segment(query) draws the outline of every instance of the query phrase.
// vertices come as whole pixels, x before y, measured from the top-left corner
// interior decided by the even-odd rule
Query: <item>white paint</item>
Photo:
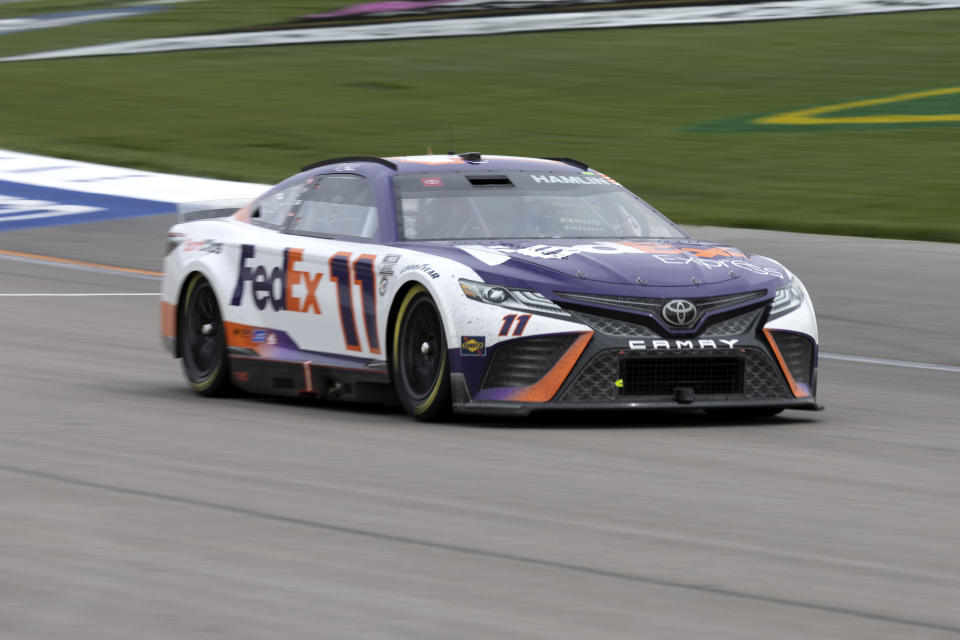
[[[98,194],[181,204],[202,201],[245,198],[250,201],[265,191],[268,185],[228,181],[134,170],[112,166],[35,155],[0,149],[0,180],[29,185]]]
[[[941,365],[937,364],[894,360],[842,354],[826,353],[820,353],[820,358],[825,359],[852,362],[856,363],[907,368],[911,368],[952,373],[960,373],[960,366]]]
[[[960,8],[960,0],[794,0],[741,5],[719,5],[636,9],[431,20],[409,22],[219,34],[137,40],[4,57],[1,62],[111,55],[122,55],[204,49],[439,37],[481,35],[558,30],[596,29],[647,26],[760,21]]]
[[[0,297],[113,297],[136,296],[150,296],[157,297],[161,295],[160,293],[102,293],[97,292],[93,293],[0,293]]]
[[[146,3],[136,7],[116,9],[106,9],[102,11],[81,11],[60,13],[47,15],[43,14],[28,17],[5,19],[0,20],[0,35],[32,30],[63,27],[86,23],[110,20],[141,15],[149,11],[153,3]]]

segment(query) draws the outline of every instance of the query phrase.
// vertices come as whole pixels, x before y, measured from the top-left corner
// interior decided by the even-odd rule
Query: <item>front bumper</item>
[[[454,409],[461,413],[488,413],[524,415],[536,410],[720,409],[724,408],[821,410],[816,400],[817,348],[811,336],[793,332],[773,332],[763,329],[767,314],[763,306],[739,310],[695,335],[667,335],[625,322],[601,322],[592,315],[585,324],[592,330],[579,334],[564,334],[570,347],[567,352],[553,350],[553,365],[545,379],[552,376],[557,382],[548,396],[530,394],[526,389],[543,388],[542,382],[527,387],[501,386],[512,377],[503,373],[512,364],[500,355],[516,352],[516,368],[535,369],[533,355],[551,350],[531,347],[537,340],[548,346],[549,338],[556,342],[562,335],[522,338],[497,345],[482,378],[465,370],[452,376]]]
[[[759,400],[706,400],[683,404],[673,401],[638,401],[525,403],[472,401],[464,403],[454,403],[455,413],[463,414],[526,416],[535,411],[621,411],[638,410],[661,411],[679,411],[695,409],[767,409],[788,409],[812,411],[820,411],[824,408],[813,398],[805,399]]]

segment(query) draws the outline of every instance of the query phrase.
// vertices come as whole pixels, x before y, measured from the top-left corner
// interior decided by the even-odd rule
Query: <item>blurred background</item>
[[[610,174],[679,222],[959,242],[957,167],[960,163],[959,10],[917,11],[813,19],[745,22],[772,12],[764,3],[734,3],[735,23],[636,28],[577,29],[617,8],[615,25],[631,18],[630,11],[686,17],[732,12],[722,4],[641,0],[611,4],[546,1],[518,3],[427,2],[350,4],[331,0],[201,0],[177,2],[96,2],[88,0],[36,0],[0,4],[0,57],[143,39],[373,25],[375,38],[390,37],[417,22],[446,18],[467,33],[487,30],[469,22],[499,16],[519,30],[536,17],[561,21],[548,32],[184,51],[0,63],[0,148],[176,173],[271,183],[318,159],[351,155],[398,155],[450,150],[578,158]],[[762,124],[761,117],[838,104],[841,109],[815,116],[826,123]],[[817,3],[825,13],[851,11],[848,6],[897,3]]]
[[[387,638],[914,639],[960,637],[960,437],[956,416],[960,352],[953,319],[960,315],[960,217],[960,0],[786,0],[779,2],[394,0],[351,5],[349,0],[0,0],[0,639]],[[314,161],[341,156],[422,154],[428,150],[577,158],[616,178],[697,236],[777,258],[803,279],[819,312],[821,413],[787,411],[769,420],[709,419],[699,413],[549,414],[514,420],[458,417],[443,425],[418,424],[396,409],[251,397],[212,399],[194,396],[159,341],[158,273],[176,192],[87,197],[156,180],[139,169],[260,184],[217,183],[218,194],[253,193]],[[114,165],[79,170],[61,158]],[[817,16],[811,19],[755,21],[755,17]]]

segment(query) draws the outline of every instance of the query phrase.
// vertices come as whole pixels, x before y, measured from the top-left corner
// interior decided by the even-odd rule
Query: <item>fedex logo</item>
[[[323,275],[321,272],[313,273],[296,269],[297,264],[303,260],[304,249],[285,248],[283,254],[283,266],[274,267],[268,272],[264,265],[249,266],[257,254],[254,245],[242,244],[241,248],[238,277],[231,300],[231,306],[240,306],[248,289],[255,305],[261,310],[265,310],[268,304],[276,311],[286,310],[295,312],[321,314],[321,310],[317,300],[317,289]],[[294,292],[294,287],[301,287],[298,291]]]

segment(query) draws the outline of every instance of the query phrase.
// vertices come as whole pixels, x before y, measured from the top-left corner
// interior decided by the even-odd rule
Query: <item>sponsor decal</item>
[[[438,279],[441,275],[428,264],[414,264],[405,266],[400,270],[401,275],[405,274],[412,271],[418,271],[424,273],[433,279]]]
[[[715,340],[711,339],[683,340],[673,340],[659,339],[651,340],[637,339],[628,341],[628,346],[630,350],[639,351],[665,349],[717,349],[728,348],[732,350],[739,341],[738,339],[723,339]]]
[[[200,253],[205,255],[218,254],[222,253],[223,249],[223,243],[209,239],[203,240],[196,240],[190,239],[182,244],[184,253]]]
[[[442,179],[437,177],[432,177],[428,178],[421,178],[421,184],[425,187],[442,187],[443,183]]]
[[[287,247],[283,251],[282,266],[269,267],[256,263],[256,246],[241,244],[237,281],[231,299],[231,306],[241,306],[248,295],[259,310],[266,310],[321,314],[317,291],[324,274],[298,269],[298,264],[304,261],[304,249]],[[354,259],[350,252],[338,252],[329,258],[329,281],[336,290],[337,306],[346,349],[361,352],[360,332],[354,307],[354,288],[359,288],[363,326],[371,354],[380,354],[380,345],[376,322],[376,283],[375,262],[378,256],[371,254],[362,254]],[[277,337],[272,333],[266,336],[266,344],[276,344]]]
[[[268,332],[262,329],[258,329],[253,331],[252,335],[251,342],[256,343],[265,343],[267,340],[267,336]]]
[[[524,247],[513,247],[502,245],[476,246],[466,245],[457,247],[477,257],[485,252],[493,252],[508,256],[512,255],[549,260],[554,259],[564,259],[581,254],[604,255],[637,254],[648,254],[665,264],[676,265],[689,265],[693,264],[709,269],[739,269],[762,275],[770,275],[784,280],[785,275],[780,269],[760,266],[747,261],[747,255],[732,247],[722,246],[696,247],[650,242],[626,241],[606,241],[571,246],[536,244]]]
[[[394,266],[399,260],[401,256],[397,254],[387,254],[381,261],[380,267],[378,272],[381,276],[390,277],[394,275]]]
[[[388,279],[386,276],[382,276],[378,284],[378,293],[381,297],[385,295],[387,291],[388,287]]]
[[[242,244],[241,248],[238,277],[231,300],[231,306],[241,306],[248,289],[257,309],[264,310],[269,306],[275,311],[284,310],[303,313],[312,312],[318,315],[322,313],[317,298],[317,288],[323,276],[320,272],[313,273],[296,269],[297,264],[303,260],[304,249],[294,248],[285,248],[283,254],[283,267],[274,267],[268,272],[264,265],[249,266],[256,256],[256,248],[252,245]],[[299,287],[295,295],[294,287]]]
[[[694,264],[712,270],[712,269],[733,267],[755,273],[759,275],[767,275],[774,276],[780,279],[785,279],[784,273],[776,268],[768,267],[762,267],[743,260],[721,260],[705,259],[694,256],[658,255],[654,255],[654,257],[665,264],[685,265]]]
[[[462,356],[486,356],[485,345],[485,336],[461,336],[461,343],[460,352]]]
[[[238,382],[245,383],[250,380],[250,373],[246,371],[234,370],[233,374],[235,378]]]

